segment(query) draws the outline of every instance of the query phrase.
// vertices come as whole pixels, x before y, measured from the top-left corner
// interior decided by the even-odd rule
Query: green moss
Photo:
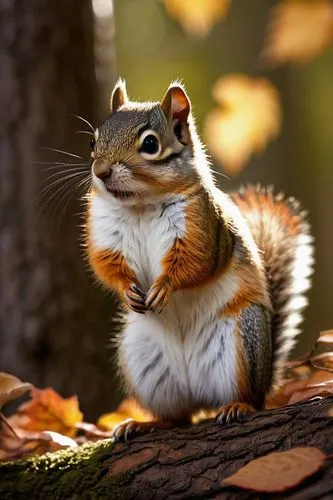
[[[124,478],[115,479],[108,474],[109,468],[108,459],[111,455],[113,444],[112,440],[104,440],[96,443],[88,443],[76,449],[64,450],[54,453],[49,453],[39,457],[31,457],[27,459],[15,462],[8,462],[0,465],[0,500],[16,500],[22,498],[45,499],[49,498],[53,500],[75,498],[85,499],[120,498],[119,491],[116,487]]]

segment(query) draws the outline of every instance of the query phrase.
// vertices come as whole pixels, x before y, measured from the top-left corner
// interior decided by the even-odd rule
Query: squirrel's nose
[[[93,171],[96,176],[97,177],[103,181],[109,178],[112,174],[112,170],[110,164],[96,160],[93,165]]]

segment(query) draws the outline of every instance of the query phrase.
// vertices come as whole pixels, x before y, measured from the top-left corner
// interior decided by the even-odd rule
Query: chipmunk
[[[312,240],[304,213],[295,199],[273,194],[273,190],[250,186],[228,195],[216,187],[211,168],[195,128],[190,100],[183,86],[177,82],[170,85],[161,102],[138,103],[128,100],[125,82],[119,79],[111,95],[111,115],[96,129],[92,147],[92,185],[87,207],[86,244],[90,263],[98,279],[109,288],[117,292],[128,313],[125,326],[119,337],[119,367],[129,393],[154,415],[154,421],[145,423],[128,420],[118,425],[114,432],[115,440],[126,440],[152,429],[187,423],[198,409],[216,410],[216,422],[223,423],[241,419],[243,415],[262,408],[267,394],[280,382],[283,366],[295,342],[312,270],[313,257]]]

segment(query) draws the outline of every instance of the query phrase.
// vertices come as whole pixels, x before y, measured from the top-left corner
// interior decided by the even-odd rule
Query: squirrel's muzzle
[[[107,162],[103,161],[95,160],[93,164],[93,172],[95,176],[104,181],[110,178],[112,174],[112,170],[111,165]]]

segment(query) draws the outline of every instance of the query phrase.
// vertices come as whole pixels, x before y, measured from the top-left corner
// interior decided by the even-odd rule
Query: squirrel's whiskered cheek
[[[118,163],[109,166],[109,168],[103,169],[103,175],[93,167],[92,172],[93,185],[98,192],[107,194],[113,198],[128,200],[147,193],[147,185],[142,180],[138,179],[129,167],[124,164]]]

